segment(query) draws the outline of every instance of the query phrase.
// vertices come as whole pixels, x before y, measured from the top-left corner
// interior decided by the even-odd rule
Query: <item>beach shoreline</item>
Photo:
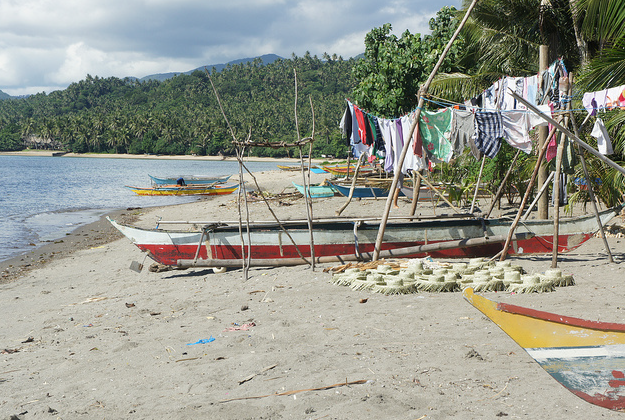
[[[319,264],[314,271],[305,266],[250,269],[247,280],[239,268],[218,275],[205,268],[152,272],[147,269],[151,261],[104,219],[76,230],[44,255],[7,283],[0,284],[0,304],[5,315],[0,333],[0,385],[4,390],[0,399],[0,414],[23,420],[55,417],[78,419],[107,418],[160,419],[168,418],[277,419],[413,419],[551,418],[619,418],[623,415],[586,403],[556,382],[510,338],[463,299],[461,293],[421,293],[390,296],[333,284],[327,271],[333,264]],[[484,293],[491,300],[592,320],[625,323],[622,282],[625,271],[624,239],[608,238],[616,263],[608,263],[601,239],[593,238],[576,250],[560,256],[559,265],[565,274],[574,274],[576,285],[541,294]],[[170,206],[120,210],[111,217],[137,226],[154,227],[156,220],[236,220],[239,207],[234,194]],[[304,198],[279,196],[302,178],[300,173],[273,171],[254,174],[262,189],[276,196],[269,200],[279,219],[306,218]],[[520,255],[509,259],[531,273],[543,272],[551,267],[551,255]],[[347,216],[381,214],[387,200],[354,200],[343,213]],[[331,216],[346,201],[345,196],[314,200],[314,217]],[[272,220],[262,199],[246,203],[253,220]],[[407,214],[412,203],[403,198],[390,215]],[[417,214],[433,214],[431,202],[418,205]],[[133,260],[145,265],[141,273],[128,269]],[[504,205],[495,215],[511,213],[511,207]],[[435,210],[439,215],[450,210],[443,205]],[[317,182],[325,176],[314,174],[310,181]],[[487,202],[480,200],[478,207],[487,208]],[[247,186],[255,185],[246,173]]]
[[[174,160],[188,160],[211,161],[237,161],[237,158],[233,156],[211,156],[189,155],[165,155],[143,154],[118,154],[96,153],[76,153],[47,150],[26,150],[12,152],[0,151],[0,155],[13,156],[50,157],[79,158],[103,158],[126,159]],[[264,162],[274,162],[299,163],[300,158],[291,158],[285,157],[281,158],[271,157],[257,157],[252,156],[245,157],[245,161]],[[327,158],[314,158],[310,160],[316,164],[326,162],[340,161],[339,159]],[[308,159],[303,159],[307,163]]]

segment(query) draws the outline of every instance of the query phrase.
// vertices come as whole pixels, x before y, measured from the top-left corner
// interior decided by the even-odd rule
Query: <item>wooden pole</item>
[[[554,227],[553,246],[552,255],[552,263],[551,268],[557,268],[559,239],[559,220],[560,182],[562,158],[563,156],[565,139],[563,135],[557,148],[556,165],[554,176],[554,186],[553,190],[554,210],[553,209]]]
[[[502,181],[495,196],[485,217],[485,219],[489,217],[493,209],[495,204],[499,199],[503,192],[503,189],[512,170],[522,150],[518,149],[503,180]]]
[[[412,203],[410,212],[410,216],[413,216],[415,214],[418,201],[420,193],[421,182],[421,178],[416,176],[417,171],[413,171],[412,175],[413,183],[413,192]]]
[[[549,48],[545,45],[539,45],[539,87],[542,82],[542,77],[543,71],[549,67]],[[538,202],[538,219],[548,219],[548,206],[549,204],[547,195],[542,195]],[[548,170],[547,165],[543,165],[539,168],[538,177],[538,186],[541,187],[546,183],[546,179],[548,175]],[[548,134],[548,127],[544,126],[538,127],[539,137],[538,147],[542,149],[543,146]],[[541,0],[541,5],[544,0]],[[543,101],[540,102],[542,105]]]
[[[472,202],[469,213],[473,213],[475,204],[479,190],[480,184],[481,179],[485,163],[486,155],[484,155],[482,160],[478,177]]]
[[[550,138],[555,134],[556,128],[554,127],[550,133],[550,134],[540,150],[534,170],[520,206],[514,221],[513,222],[509,231],[507,239],[501,254],[500,261],[504,261],[507,255],[507,251],[510,245],[511,240],[517,225],[523,212],[523,210],[527,201],[534,184],[545,153],[547,148],[549,144]]]
[[[564,144],[566,140],[565,136],[562,135],[557,149],[556,162],[556,168],[554,178],[554,190],[553,194],[554,200],[554,231],[552,257],[552,268],[556,268],[558,259],[559,233],[559,220],[561,171],[562,161],[564,150]],[[569,113],[566,113],[564,121],[564,126],[568,126],[569,117]],[[567,91],[567,96],[571,97],[572,89],[570,82]],[[571,101],[567,101],[567,110],[570,111],[571,105]]]
[[[394,191],[397,187],[399,176],[407,153],[410,148],[410,141],[419,122],[422,109],[424,105],[424,95],[426,94],[433,79],[456,38],[464,26],[471,12],[475,6],[478,0],[473,0],[458,27],[450,39],[438,60],[429,77],[425,83],[419,90],[419,99],[414,121],[411,125],[408,136],[405,136],[406,141],[404,143],[400,157],[398,161],[390,191]],[[386,226],[393,200],[392,194],[389,193],[383,215],[382,222],[379,229],[374,249],[373,260],[377,260],[379,256]]]

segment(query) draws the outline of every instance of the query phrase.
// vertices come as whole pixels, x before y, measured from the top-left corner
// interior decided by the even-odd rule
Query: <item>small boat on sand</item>
[[[181,179],[185,181],[183,182],[188,185],[195,184],[210,184],[223,183],[227,182],[231,175],[222,176],[218,177],[211,176],[193,175],[185,175],[175,176],[159,177],[153,176],[148,174],[153,184],[158,185],[168,185],[177,184],[177,181]]]
[[[466,300],[496,324],[519,345],[542,367],[557,381],[574,394],[590,403],[613,410],[625,412],[625,324],[585,320],[522,307],[505,303],[497,303],[473,293],[473,289],[467,288],[463,293]]]
[[[149,187],[143,187],[125,186],[138,195],[145,196],[171,196],[194,195],[220,195],[229,194],[235,191],[239,185],[223,186],[213,184],[211,185],[200,185],[195,184],[186,186],[176,185],[164,185]]]
[[[335,195],[335,191],[334,187],[330,184],[326,185],[318,184],[314,184],[306,187],[309,192],[308,196],[314,198],[319,198],[332,197]],[[299,184],[293,183],[293,184],[298,191],[303,195],[305,194],[305,187]]]

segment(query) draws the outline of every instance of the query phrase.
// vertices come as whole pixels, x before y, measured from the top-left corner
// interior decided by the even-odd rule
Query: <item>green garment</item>
[[[453,150],[450,141],[451,131],[452,111],[450,107],[439,111],[433,112],[423,110],[421,114],[421,119],[419,125],[419,131],[422,138],[423,146],[428,155],[432,155],[442,161],[449,162],[453,154]]]

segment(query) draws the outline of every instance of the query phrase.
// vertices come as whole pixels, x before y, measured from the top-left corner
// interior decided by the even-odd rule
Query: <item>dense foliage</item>
[[[27,144],[43,147],[58,144],[66,151],[103,153],[233,155],[232,137],[220,109],[206,72],[197,71],[190,75],[179,75],[161,82],[154,80],[142,82],[128,79],[87,77],[64,90],[33,95],[27,98],[0,101],[0,150],[21,150]],[[338,128],[347,97],[352,87],[351,71],[354,61],[326,55],[321,59],[308,53],[303,57],[279,60],[264,66],[260,60],[230,66],[220,72],[211,71],[211,76],[227,117],[238,140],[269,141],[293,142],[298,136],[295,123],[295,79],[297,75],[298,121],[301,137],[311,136],[313,126],[313,108],[315,127],[314,154],[346,155],[347,150]],[[248,152],[255,155],[284,156],[294,150],[256,148]]]

